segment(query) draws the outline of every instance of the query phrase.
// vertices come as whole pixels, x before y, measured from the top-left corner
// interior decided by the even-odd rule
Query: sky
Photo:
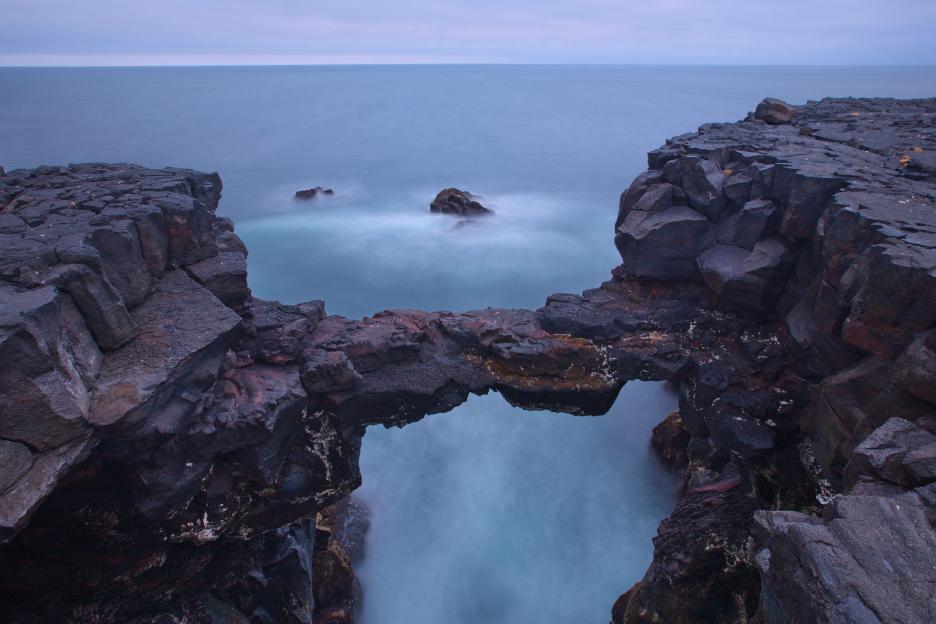
[[[598,63],[691,64],[936,64],[936,0],[784,0],[776,3],[759,0],[162,0],[155,2],[125,0],[0,0],[0,65],[131,65],[369,63]]]

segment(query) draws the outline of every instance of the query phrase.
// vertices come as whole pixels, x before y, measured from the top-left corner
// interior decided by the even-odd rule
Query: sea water
[[[250,286],[256,296],[290,302],[323,298],[330,313],[358,317],[392,307],[463,310],[488,306],[538,308],[550,292],[576,292],[598,285],[618,261],[611,235],[618,195],[646,165],[645,154],[672,135],[693,130],[703,122],[739,120],[766,95],[798,103],[826,96],[936,96],[936,68],[910,67],[409,66],[334,66],[324,67],[72,68],[0,69],[0,165],[8,168],[95,161],[181,166],[220,172],[225,184],[220,214],[231,217],[249,248]],[[447,414],[435,415],[401,430],[372,429],[366,434],[361,461],[364,484],[359,494],[371,507],[372,527],[358,571],[363,584],[362,623],[453,623],[606,622],[611,602],[641,576],[652,555],[650,537],[673,505],[678,480],[661,467],[648,449],[649,431],[676,403],[663,385],[631,382],[605,417],[589,418],[514,410],[495,394],[474,398]],[[471,191],[497,214],[460,227],[456,218],[428,214],[428,204],[438,191],[451,185]],[[334,189],[334,196],[299,202],[294,191],[317,185]]]

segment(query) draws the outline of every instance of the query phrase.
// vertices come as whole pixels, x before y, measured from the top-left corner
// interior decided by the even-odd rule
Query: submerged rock
[[[477,201],[477,197],[465,191],[460,190],[456,188],[448,188],[439,192],[430,205],[430,212],[468,217],[489,215],[494,214],[494,211],[484,206]]]
[[[297,191],[295,194],[295,198],[300,199],[313,199],[322,195],[329,196],[333,196],[334,192],[332,189],[319,186],[311,188]]]

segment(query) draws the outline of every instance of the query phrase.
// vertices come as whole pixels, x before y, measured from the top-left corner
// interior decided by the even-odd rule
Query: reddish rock
[[[691,437],[684,427],[678,409],[667,416],[664,420],[654,427],[651,438],[652,445],[657,452],[663,463],[672,468],[683,471],[688,465],[687,446]]]

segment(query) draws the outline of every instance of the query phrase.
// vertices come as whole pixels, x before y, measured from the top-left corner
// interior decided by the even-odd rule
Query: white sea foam
[[[357,495],[370,506],[372,522],[363,560],[355,565],[364,589],[362,624],[401,622],[454,624],[605,621],[615,598],[641,577],[651,557],[651,540],[659,520],[674,504],[679,478],[662,472],[648,445],[650,429],[676,402],[661,384],[635,382],[626,386],[610,414],[596,418],[522,411],[509,406],[496,394],[473,398],[449,414],[435,415],[399,430],[372,429],[365,435],[361,463],[364,484]]]

